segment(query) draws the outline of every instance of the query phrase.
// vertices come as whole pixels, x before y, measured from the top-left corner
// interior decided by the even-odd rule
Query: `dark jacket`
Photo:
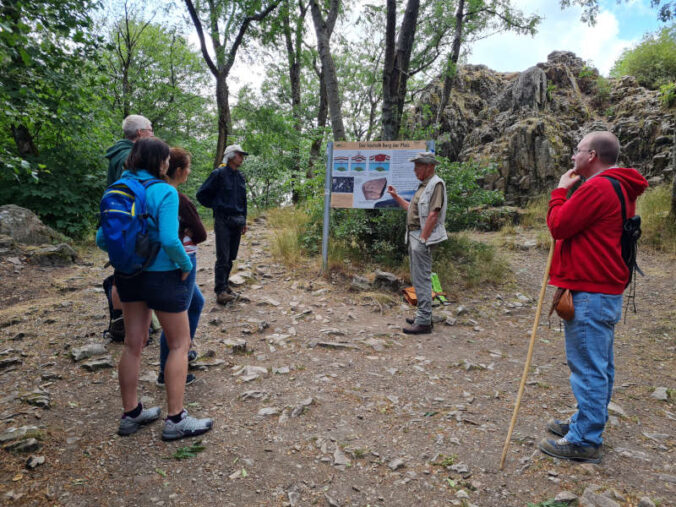
[[[221,165],[213,171],[207,179],[201,186],[196,195],[198,201],[204,206],[213,209],[214,216],[247,216],[247,209],[246,186],[244,177],[239,170],[235,170],[226,165]]]
[[[119,179],[124,169],[124,164],[133,146],[133,141],[126,139],[122,139],[109,148],[106,152],[105,157],[109,159],[109,163],[107,177],[107,187]]]
[[[186,195],[179,192],[179,237],[182,241],[186,229],[190,229],[192,242],[196,245],[203,242],[207,239],[207,233],[196,209],[194,204],[192,202]]]

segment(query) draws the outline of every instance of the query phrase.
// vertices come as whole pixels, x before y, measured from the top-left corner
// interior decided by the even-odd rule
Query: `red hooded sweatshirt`
[[[550,273],[550,285],[577,291],[610,294],[622,294],[630,273],[622,258],[620,240],[623,227],[620,202],[610,180],[602,176],[612,176],[620,182],[625,198],[627,219],[634,216],[636,200],[648,186],[647,180],[633,168],[610,168],[592,177],[578,188],[570,198],[566,199],[567,189],[558,188],[552,191],[547,218],[547,223],[553,237],[557,240]]]

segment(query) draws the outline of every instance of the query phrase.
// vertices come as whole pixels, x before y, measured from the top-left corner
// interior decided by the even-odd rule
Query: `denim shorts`
[[[115,274],[115,281],[121,302],[145,302],[150,309],[171,313],[179,313],[187,310],[193,288],[188,279],[181,280],[182,270],[172,271],[144,271],[135,277],[126,277]]]

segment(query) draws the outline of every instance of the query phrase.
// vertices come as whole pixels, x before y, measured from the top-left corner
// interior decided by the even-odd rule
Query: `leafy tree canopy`
[[[625,50],[609,72],[612,77],[618,77],[626,75],[634,76],[641,85],[650,88],[655,89],[667,83],[676,81],[676,23],[672,23],[669,27],[664,28],[658,32],[646,35],[642,41],[635,48]]]

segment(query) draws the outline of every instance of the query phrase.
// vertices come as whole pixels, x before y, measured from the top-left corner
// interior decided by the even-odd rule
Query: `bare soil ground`
[[[40,448],[30,453],[0,452],[0,503],[38,505],[438,505],[520,506],[549,499],[566,490],[579,495],[592,484],[622,505],[636,505],[644,495],[664,505],[676,505],[674,400],[660,401],[651,396],[656,387],[675,388],[675,261],[641,251],[640,262],[647,276],[638,281],[638,314],[631,313],[616,327],[616,389],[613,399],[622,413],[615,412],[605,433],[604,458],[599,466],[556,461],[536,449],[550,417],[563,418],[574,410],[558,320],[539,327],[532,368],[504,470],[499,471],[499,461],[526,355],[546,254],[543,250],[506,250],[516,279],[506,285],[452,293],[453,305],[434,310],[457,318],[455,325],[436,323],[433,334],[410,338],[400,332],[405,317],[414,313],[400,302],[388,305],[348,290],[348,282],[288,270],[272,261],[266,224],[253,223],[243,242],[237,269],[253,277],[240,289],[245,298],[228,307],[216,306],[213,291],[213,238],[200,247],[198,281],[207,300],[195,342],[205,369],[193,372],[200,380],[186,389],[186,405],[193,415],[215,417],[215,429],[202,438],[203,451],[188,459],[174,460],[175,451],[196,441],[161,442],[161,420],[124,439],[115,434],[121,411],[115,368],[88,372],[70,358],[69,349],[100,339],[109,317],[100,284],[106,274],[103,253],[86,251],[85,262],[66,268],[40,268],[0,258],[0,361],[17,358],[0,367],[0,435],[13,426],[36,425]],[[145,351],[139,390],[146,404],[159,404],[166,411],[164,390],[155,385],[159,351],[157,334]],[[246,383],[234,368],[247,365],[265,367],[268,373]],[[22,395],[38,390],[49,394],[49,409],[22,402]],[[246,339],[247,353],[233,355],[229,340]],[[24,466],[29,455],[44,456],[45,463],[31,470]],[[106,346],[114,361],[120,356],[121,346],[112,342]],[[468,311],[456,316],[459,304]]]

